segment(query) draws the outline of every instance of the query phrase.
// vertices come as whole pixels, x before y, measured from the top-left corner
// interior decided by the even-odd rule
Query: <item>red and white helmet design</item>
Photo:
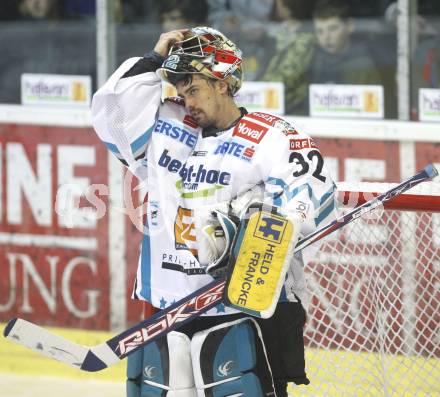
[[[212,28],[206,27],[195,27],[187,32],[183,41],[177,42],[172,46],[167,57],[164,61],[161,67],[157,71],[158,75],[164,80],[170,82],[170,74],[176,74],[199,73],[211,78],[227,81],[232,95],[236,93],[241,86],[243,77],[242,68],[242,53],[233,42],[220,32]]]

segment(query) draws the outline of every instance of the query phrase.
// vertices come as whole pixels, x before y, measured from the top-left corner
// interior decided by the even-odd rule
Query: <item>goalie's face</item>
[[[225,82],[218,80],[209,79],[197,74],[193,74],[189,79],[180,81],[176,84],[177,94],[184,99],[186,108],[190,114],[197,122],[200,127],[204,128],[212,126],[219,128],[223,126],[221,124],[222,118],[222,110],[225,109],[224,104],[224,98],[228,96],[228,88]]]

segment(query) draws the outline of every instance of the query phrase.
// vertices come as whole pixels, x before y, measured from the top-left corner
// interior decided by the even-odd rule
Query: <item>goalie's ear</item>
[[[236,236],[232,245],[228,266],[226,285],[223,300],[229,306],[257,317],[267,318],[272,316],[279,299],[288,267],[293,259],[294,249],[296,245],[302,224],[300,217],[287,217],[281,213],[277,207],[259,203],[251,203],[240,222]]]

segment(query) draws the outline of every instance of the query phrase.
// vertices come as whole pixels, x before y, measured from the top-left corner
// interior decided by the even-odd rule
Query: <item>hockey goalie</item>
[[[241,50],[219,31],[204,27],[163,32],[153,50],[143,56],[125,61],[94,96],[92,106],[93,125],[99,137],[113,154],[148,188],[147,219],[133,294],[133,298],[147,301],[158,310],[165,308],[219,277],[227,278],[223,303],[173,332],[129,356],[127,372],[127,397],[154,396],[181,397],[210,396],[287,397],[287,383],[308,384],[304,360],[303,329],[307,307],[307,297],[303,269],[306,252],[293,255],[293,249],[298,239],[335,218],[334,185],[318,148],[310,137],[278,116],[257,112],[250,113],[235,103],[234,97],[243,80]],[[176,87],[178,98],[162,99],[163,81]]]

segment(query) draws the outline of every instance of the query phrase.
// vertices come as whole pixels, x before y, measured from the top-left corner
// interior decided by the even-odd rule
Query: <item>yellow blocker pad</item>
[[[228,266],[227,280],[223,300],[229,306],[258,317],[267,318],[273,314],[284,282],[286,273],[292,259],[294,250],[300,227],[295,227],[294,222],[279,213],[278,208],[260,203],[253,203],[248,208],[246,214],[240,223],[238,232],[232,248]]]

